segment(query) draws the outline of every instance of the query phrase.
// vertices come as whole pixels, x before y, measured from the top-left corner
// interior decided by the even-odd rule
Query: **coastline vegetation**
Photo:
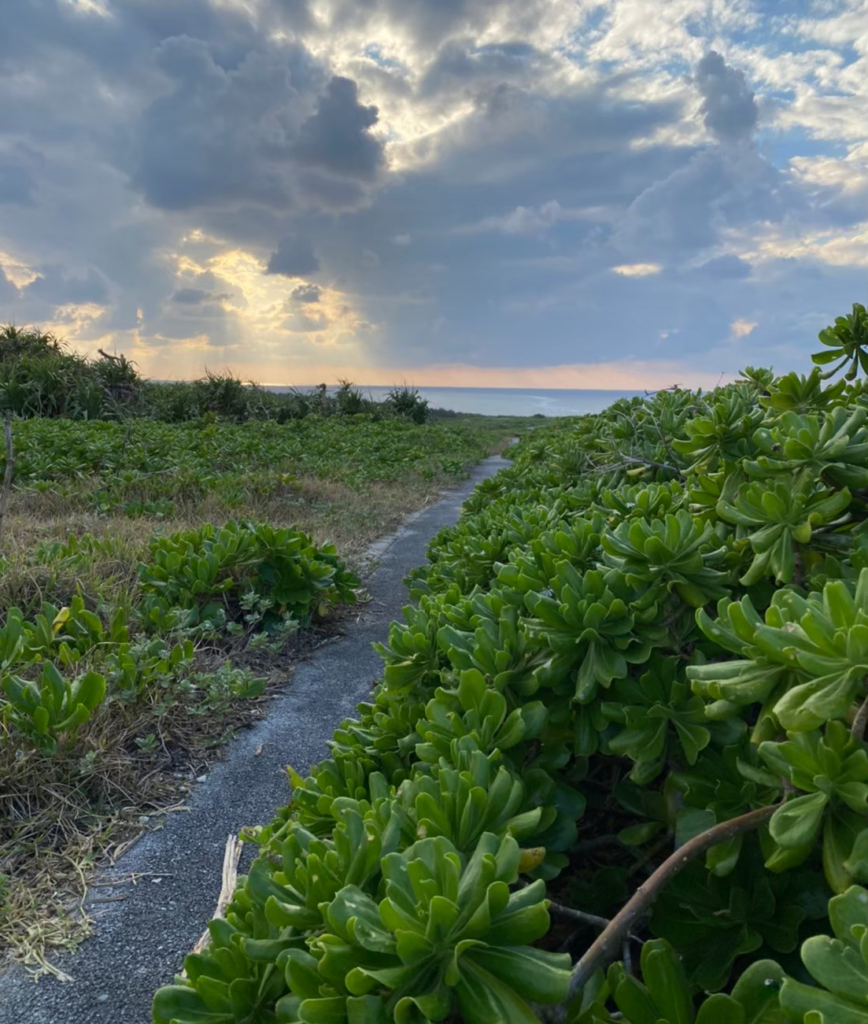
[[[374,406],[352,387],[280,396],[224,375],[176,385],[148,382],[123,358],[81,359],[49,335],[8,327],[0,331],[0,413],[6,420],[9,446],[0,445],[0,478],[8,468],[0,525],[0,956],[15,956],[36,970],[51,970],[50,947],[72,948],[88,929],[81,903],[89,871],[97,861],[112,858],[181,802],[229,733],[263,713],[269,688],[285,682],[295,658],[340,624],[342,610],[358,598],[363,554],[373,540],[396,529],[408,512],[425,505],[511,436],[516,424],[507,420],[466,425],[426,423],[428,409],[411,388],[396,389],[390,400]]]
[[[268,824],[243,835],[258,854],[210,932],[210,944],[186,958],[183,974],[154,997],[154,1024],[262,1022],[359,1024],[571,1022],[575,1024],[862,1024],[868,1013],[868,385],[868,322],[862,306],[820,336],[826,347],[807,376],[747,368],[739,381],[706,394],[676,389],[613,404],[606,412],[534,432],[511,451],[514,466],[476,488],[459,523],[442,531],[409,581],[414,602],[380,648],[384,675],[370,700],[335,730],[328,756],[305,776],[293,775],[291,802]]]

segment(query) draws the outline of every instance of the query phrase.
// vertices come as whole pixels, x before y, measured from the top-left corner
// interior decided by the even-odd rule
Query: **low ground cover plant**
[[[185,973],[154,996],[155,1023],[397,1024],[568,1021],[578,1024],[747,1024],[865,1024],[868,1003],[868,386],[855,372],[865,356],[862,307],[822,339],[848,373],[845,382],[747,368],[741,380],[708,394],[669,390],[530,435],[514,451],[514,466],[477,491],[457,525],[443,530],[409,583],[416,601],[380,648],[385,674],[369,700],[335,731],[328,758],[293,780],[292,800],[269,825],[246,833],[259,852],[203,951],[186,958]]]
[[[350,569],[374,538],[394,530],[407,513],[425,504],[513,433],[514,421],[472,418],[444,425],[429,423],[427,406],[412,389],[398,389],[387,403],[375,404],[349,383],[330,394],[318,390],[278,396],[222,373],[175,385],[145,380],[122,358],[83,359],[39,331],[0,328],[0,411],[11,420],[12,484],[0,532],[0,957],[15,956],[37,970],[51,970],[50,946],[72,947],[88,930],[80,906],[88,872],[98,858],[113,855],[166,808],[179,804],[231,731],[262,713],[259,699],[268,683],[285,682],[295,657],[354,596],[360,581]],[[6,470],[7,450],[0,441],[0,479]]]
[[[332,604],[354,602],[359,581],[340,560],[333,545],[317,547],[307,535],[296,530],[275,529],[266,524],[239,523],[231,521],[219,530],[209,523],[199,529],[154,538],[149,545],[147,560],[139,565],[139,577],[144,596],[143,608],[149,623],[224,629],[231,633],[277,633],[309,624],[314,616],[324,617]]]
[[[410,473],[431,479],[444,475],[461,476],[468,465],[487,454],[491,440],[484,432],[461,427],[417,426],[405,420],[373,421],[365,417],[348,423],[335,418],[316,418],[283,424],[260,422],[238,424],[201,420],[179,425],[137,420],[120,423],[93,421],[77,422],[36,418],[15,422],[16,486],[23,497],[48,492],[52,498],[78,502],[86,496],[93,512],[125,511],[131,515],[142,514],[144,503],[168,502],[163,516],[214,494],[226,495],[224,502],[242,504],[249,491],[261,497],[289,488],[294,480],[321,476],[361,489],[370,484],[399,482]]]
[[[5,949],[46,970],[45,942],[71,945],[85,930],[86,920],[61,908],[69,890],[63,867],[72,863],[80,874],[112,833],[130,832],[141,812],[167,802],[173,783],[147,784],[155,774],[187,778],[208,747],[256,712],[249,702],[262,694],[274,668],[258,673],[249,666],[269,655],[277,669],[286,662],[275,658],[298,628],[324,621],[335,607],[354,602],[359,582],[329,545],[318,547],[304,532],[257,523],[230,522],[219,530],[212,526],[150,539],[136,575],[114,590],[107,584],[93,602],[80,588],[63,606],[44,601],[34,608],[7,608],[0,631],[0,919]],[[85,535],[62,543],[42,544],[35,561],[58,578],[72,578],[99,558],[112,559],[116,545]]]

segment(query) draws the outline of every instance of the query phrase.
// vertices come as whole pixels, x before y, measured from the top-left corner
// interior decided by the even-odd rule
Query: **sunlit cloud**
[[[742,318],[733,321],[730,327],[732,337],[738,341],[750,335],[758,325],[758,321],[752,321]]]
[[[633,264],[623,264],[611,267],[612,272],[624,277],[641,277],[653,275],[660,273],[663,269],[662,264],[652,263],[637,263]]]
[[[19,288],[24,288],[39,276],[36,270],[11,254],[0,249],[0,267],[4,272],[6,278]]]
[[[804,260],[817,261],[835,267],[864,268],[868,262],[868,219],[844,232],[840,230],[814,231],[797,234],[770,228],[753,240],[753,244],[746,241],[740,255],[751,261],[790,260]]]

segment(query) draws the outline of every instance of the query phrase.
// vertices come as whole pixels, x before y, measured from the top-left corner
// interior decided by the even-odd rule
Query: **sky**
[[[748,365],[807,370],[818,331],[868,293],[868,0],[92,0],[1,0],[0,5],[0,321],[51,329],[81,352],[122,351],[149,377],[180,379],[224,369],[269,384],[332,383],[598,388],[712,386]]]

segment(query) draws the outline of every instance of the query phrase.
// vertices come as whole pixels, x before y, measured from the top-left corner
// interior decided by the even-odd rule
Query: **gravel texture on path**
[[[143,873],[136,883],[91,890],[91,900],[123,896],[114,902],[88,904],[95,931],[76,954],[54,959],[74,980],[63,983],[47,977],[35,983],[17,967],[0,977],[0,1024],[148,1024],[153,993],[161,985],[170,982],[211,918],[218,898],[226,838],[248,825],[267,824],[276,808],[288,802],[287,763],[302,773],[328,753],[325,745],[335,728],[369,694],[382,666],[370,643],[386,639],[389,623],[400,616],[408,597],[402,580],[409,570],[424,562],[428,542],[443,527],[456,521],[462,504],[476,484],[510,463],[495,455],[474,468],[468,481],[422,512],[415,513],[395,536],[376,543],[370,553],[378,565],[365,581],[371,599],[341,635],[296,667],[288,686],[270,704],[266,718],[237,736],[188,801],[189,811],[169,815],[163,828],[146,835],[97,881]]]

